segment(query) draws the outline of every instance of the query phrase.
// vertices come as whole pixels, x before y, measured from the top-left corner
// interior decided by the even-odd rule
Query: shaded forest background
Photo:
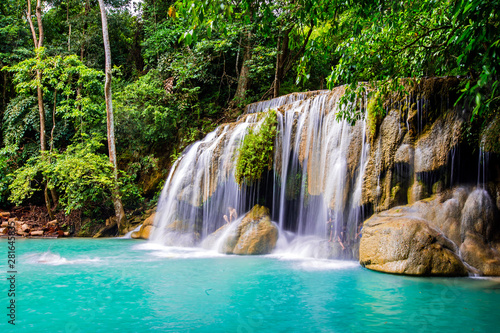
[[[458,76],[463,78],[459,93],[472,115],[469,127],[469,140],[473,143],[484,129],[500,132],[498,78],[500,67],[500,1],[474,0],[357,1],[259,0],[209,1],[110,0],[106,2],[113,69],[112,86],[120,189],[123,203],[129,216],[148,208],[156,202],[171,165],[186,147],[223,123],[233,120],[243,112],[246,104],[294,92],[330,88],[343,84],[349,85],[344,103],[354,102],[371,93],[357,82],[369,82],[383,94],[398,90],[404,93],[404,87],[397,79],[433,76]],[[106,111],[104,97],[104,52],[100,12],[97,0],[37,1],[32,1],[30,12],[27,0],[3,0],[0,4],[0,119],[0,208],[9,209],[16,205],[44,206],[49,200],[52,213],[88,220],[82,228],[97,226],[114,214],[111,193],[114,181],[106,144]],[[40,147],[40,123],[37,89],[42,89],[47,143],[46,158],[42,158]],[[34,45],[28,17],[34,22],[34,32],[41,33],[36,14],[40,14],[43,33],[43,45]],[[346,109],[340,116],[354,121],[362,116],[363,111]],[[500,152],[500,143],[491,150]]]

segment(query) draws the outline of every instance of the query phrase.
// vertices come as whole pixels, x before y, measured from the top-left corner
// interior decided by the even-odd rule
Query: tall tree
[[[37,95],[40,123],[40,149],[42,153],[42,158],[45,158],[46,145],[45,114],[43,98],[42,77],[42,69],[38,66],[41,62],[43,41],[44,39],[44,33],[42,19],[42,15],[41,0],[37,0],[37,3],[35,13],[37,20],[38,36],[31,17],[31,0],[28,0],[27,17],[30,27],[37,57],[37,67],[36,71],[37,83]],[[45,184],[44,195],[47,210],[51,220],[55,219],[52,209],[48,192],[49,188],[46,180]],[[51,191],[53,199],[55,205],[57,205],[57,196],[54,189],[52,187]]]
[[[38,26],[38,35],[37,35],[31,16],[31,0],[28,0],[27,17],[30,27],[34,44],[35,49],[38,49],[43,46],[43,40],[44,36],[42,20],[41,13],[41,0],[37,0],[36,13],[37,20]],[[40,120],[40,140],[41,150],[43,153],[46,149],[45,124],[45,115],[43,99],[43,92],[41,84],[42,78],[42,74],[41,69],[37,69],[36,74],[38,83],[37,88],[37,93],[38,105]],[[40,57],[39,53],[37,52],[38,57]]]
[[[112,198],[115,210],[118,228],[126,225],[126,219],[120,195],[118,180],[118,172],[116,154],[114,128],[114,123],[111,88],[111,81],[112,77],[111,72],[111,55],[108,31],[107,17],[104,2],[103,0],[99,0],[99,4],[101,13],[102,27],[103,38],[105,54],[105,96],[107,116],[108,147],[110,161],[113,166],[113,172],[115,184],[112,193]]]

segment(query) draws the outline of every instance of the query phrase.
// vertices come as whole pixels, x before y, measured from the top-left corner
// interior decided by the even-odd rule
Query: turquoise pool
[[[226,256],[198,249],[168,248],[141,241],[121,239],[46,239],[33,240],[17,239],[16,310],[15,327],[7,323],[9,281],[4,278],[0,284],[0,304],[4,312],[0,325],[0,333],[9,329],[18,332],[221,332],[498,332],[500,321],[500,281],[489,279],[455,278],[415,278],[382,274],[364,269],[354,262],[319,260],[280,255],[248,257]],[[7,258],[7,242],[4,238],[0,243],[2,258]],[[0,270],[7,276],[7,259],[0,261]]]

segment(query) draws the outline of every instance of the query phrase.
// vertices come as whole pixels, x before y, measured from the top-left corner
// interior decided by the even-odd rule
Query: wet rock
[[[410,187],[408,195],[408,203],[414,203],[426,197],[427,195],[427,191],[425,187],[425,185],[418,181],[417,181]]]
[[[460,247],[460,252],[464,260],[469,264],[480,271],[481,275],[500,276],[500,256],[498,250],[491,248],[489,244],[485,243],[484,239],[477,234],[467,233],[465,240]]]
[[[278,237],[278,229],[275,224],[271,221],[268,208],[256,204],[243,218],[235,221],[220,228],[206,238],[201,246],[211,249],[219,245],[217,249],[220,253],[245,255],[251,255],[268,254],[275,248]]]
[[[257,254],[268,254],[273,250],[276,244],[278,236],[278,229],[275,224],[271,222],[268,209],[264,207],[255,206],[243,219],[239,227],[240,235],[237,243],[234,248],[233,253],[242,255]]]
[[[216,248],[216,244],[220,237],[222,237],[225,232],[230,225],[231,224],[225,224],[214,232],[210,234],[202,241],[201,246],[206,249],[211,250],[216,250],[220,251]],[[224,242],[224,247],[228,247],[223,249],[221,247],[220,252],[225,253],[226,249],[232,253],[232,249],[234,248],[235,242],[232,247],[230,245],[228,246]]]
[[[133,232],[130,236],[134,239],[149,239],[151,233],[154,227],[154,222],[156,214],[157,213],[153,213],[144,221],[139,231]]]
[[[498,267],[500,260],[500,239],[498,222],[496,218],[499,214],[493,201],[486,190],[467,187],[460,187],[444,191],[429,198],[424,199],[409,205],[397,207],[373,216],[369,221],[386,217],[424,221],[428,227],[435,231],[446,240],[446,247],[459,256],[471,273],[483,275],[500,275]],[[388,224],[384,232],[388,235],[400,233],[401,226]],[[385,251],[399,251],[394,246],[385,244],[391,244],[386,240],[381,240],[380,246],[388,247]],[[385,263],[377,265],[382,267],[394,265]],[[412,242],[409,247],[416,246]],[[390,262],[396,261],[393,257]],[[403,236],[390,236],[394,238]],[[367,233],[371,228],[366,228]],[[392,228],[396,230],[387,230]]]
[[[483,236],[487,241],[492,238],[493,230],[496,228],[494,216],[494,205],[486,190],[477,189],[469,195],[465,203],[462,211],[461,228],[461,235],[462,241],[464,241],[467,233],[475,233]]]
[[[446,117],[440,118],[434,122],[429,130],[420,136],[415,145],[415,158],[414,162],[415,172],[430,172],[446,165],[448,154],[452,147],[458,144],[462,134],[462,128],[463,120],[453,113],[449,113]]]
[[[430,226],[425,220],[398,214],[393,212],[387,214],[383,213],[374,216],[365,222],[359,250],[360,264],[369,269],[389,273],[412,275],[439,276],[464,276],[468,274],[467,269],[454,251],[455,247],[453,243],[449,241],[441,234]]]
[[[394,161],[396,163],[402,163],[409,164],[413,159],[413,149],[410,144],[402,144],[397,150],[395,154]]]
[[[495,117],[484,130],[481,134],[481,146],[485,152],[492,152],[500,155],[500,115],[497,113]]]

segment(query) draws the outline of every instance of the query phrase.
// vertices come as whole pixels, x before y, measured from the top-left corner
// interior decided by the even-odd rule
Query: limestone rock
[[[464,276],[468,274],[466,267],[455,253],[453,243],[447,240],[424,220],[418,218],[403,216],[403,214],[377,214],[365,222],[359,250],[360,261],[361,265],[372,270],[390,273],[412,275],[443,276]]]
[[[145,225],[141,226],[140,230],[131,234],[131,238],[136,239],[149,239],[151,232],[154,227],[152,225],[148,225],[144,226]]]
[[[217,245],[220,245],[216,250],[222,253],[244,255],[251,255],[268,254],[275,248],[278,237],[278,229],[274,223],[270,219],[269,211],[266,207],[255,205],[244,217],[224,226],[220,228],[210,235],[203,241],[202,246],[206,248],[213,248]]]
[[[43,236],[44,232],[43,230],[36,230],[38,231],[33,231],[30,233],[32,237],[33,236]]]
[[[483,275],[500,275],[500,244],[499,225],[497,217],[499,213],[493,200],[486,190],[467,187],[459,187],[452,189],[446,190],[431,197],[405,206],[396,207],[372,217],[370,221],[392,218],[420,220],[445,239],[445,247],[457,254],[472,273]],[[384,229],[389,238],[402,236],[393,236],[400,232],[401,226],[388,224]],[[381,244],[390,244],[384,251],[390,253],[396,249],[388,240],[380,240]],[[363,230],[362,247],[366,231],[373,229],[369,227]],[[395,265],[384,263],[380,267]],[[387,262],[393,262],[397,259],[393,258]],[[411,247],[416,246],[411,242]],[[429,232],[432,236],[434,232]]]
[[[463,120],[454,114],[450,112],[448,115],[435,121],[429,130],[419,138],[415,145],[415,158],[414,165],[416,173],[433,171],[445,165],[446,165],[448,152],[458,143],[462,134],[462,128]]]
[[[469,195],[462,211],[461,234],[462,241],[464,241],[468,232],[478,234],[484,236],[486,240],[490,240],[492,236],[493,232],[496,228],[494,216],[494,205],[488,193],[484,190],[477,189]]]
[[[408,144],[402,144],[397,150],[395,154],[394,161],[396,163],[402,163],[409,164],[413,159],[413,148]]]
[[[460,252],[464,260],[472,266],[480,271],[481,274],[487,275],[500,276],[500,256],[497,250],[493,249],[487,244],[485,242],[483,238],[477,234],[467,233],[465,239],[460,248]]]
[[[157,213],[152,213],[143,223],[139,231],[133,232],[130,236],[134,239],[149,239],[152,230],[153,230],[154,226],[154,222],[156,214]]]
[[[255,206],[243,219],[239,227],[239,233],[240,235],[237,243],[234,248],[233,253],[242,255],[247,254],[268,254],[273,250],[276,244],[278,236],[278,230],[275,224],[272,223],[270,218],[268,209],[261,206]]]

